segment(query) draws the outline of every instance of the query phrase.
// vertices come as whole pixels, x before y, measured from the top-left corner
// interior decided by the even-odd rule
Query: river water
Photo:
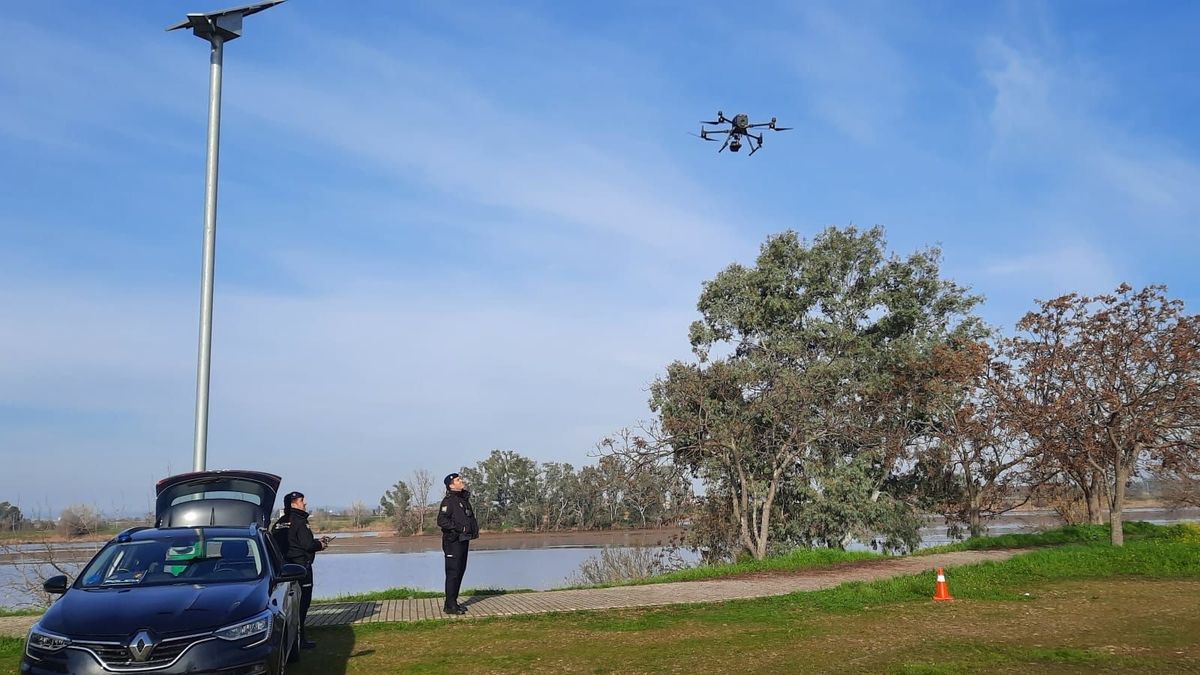
[[[659,532],[635,531],[615,533],[554,533],[547,535],[487,535],[473,543],[463,588],[476,588],[545,590],[569,585],[582,563],[602,551],[597,539],[620,548],[639,547],[661,547],[666,536]],[[444,578],[442,553],[437,547],[441,537],[377,537],[368,532],[340,536],[330,551],[319,554],[315,567],[314,598],[324,598],[401,587],[440,592]],[[989,528],[990,535],[1032,531],[1058,526],[1051,513],[1030,513],[1007,516]],[[1132,509],[1126,512],[1127,520],[1142,520],[1158,524],[1200,521],[1200,509],[1168,510],[1154,509]],[[29,596],[14,589],[12,581],[20,577],[20,570],[11,563],[0,563],[0,606],[19,606],[30,601]],[[945,526],[931,523],[922,530],[921,548],[951,542],[945,535]],[[102,544],[72,544],[71,551],[81,562]],[[25,566],[36,561],[40,546],[28,546]],[[697,555],[682,551],[683,559],[692,564],[698,559]],[[850,548],[870,550],[868,546],[857,544]]]

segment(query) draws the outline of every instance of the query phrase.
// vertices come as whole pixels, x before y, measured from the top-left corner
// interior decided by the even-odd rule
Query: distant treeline
[[[459,470],[468,483],[472,503],[482,528],[496,530],[548,531],[570,529],[598,529],[618,527],[656,527],[676,523],[690,515],[694,500],[691,484],[682,467],[668,464],[640,465],[626,457],[601,456],[595,465],[576,468],[568,463],[547,462],[541,464],[514,451],[494,450],[485,460]],[[382,496],[375,514],[389,518],[400,532],[414,532],[432,528],[432,506],[443,494],[441,482],[434,485],[427,471],[416,471],[411,479],[399,481]],[[351,511],[365,508],[357,504]]]

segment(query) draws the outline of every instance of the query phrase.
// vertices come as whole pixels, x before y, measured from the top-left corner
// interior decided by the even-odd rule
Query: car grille
[[[172,664],[188,649],[196,644],[214,639],[209,633],[161,640],[155,647],[146,661],[135,661],[126,645],[113,642],[100,642],[74,641],[70,648],[81,649],[90,652],[100,661],[102,665],[110,670],[126,672],[149,670],[166,667]]]

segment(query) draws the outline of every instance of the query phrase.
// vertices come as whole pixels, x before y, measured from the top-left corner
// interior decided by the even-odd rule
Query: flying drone
[[[724,134],[724,141],[718,152],[722,152],[727,147],[734,153],[739,152],[744,142],[750,146],[749,156],[761,149],[763,142],[763,135],[761,131],[757,136],[751,130],[757,128],[764,128],[774,131],[786,131],[792,128],[776,126],[777,121],[775,117],[764,123],[751,123],[747,114],[740,113],[734,115],[732,119],[724,117],[722,110],[718,112],[716,121],[702,121],[699,137],[703,140],[717,142]],[[703,125],[720,125],[729,124],[729,129],[706,129]]]

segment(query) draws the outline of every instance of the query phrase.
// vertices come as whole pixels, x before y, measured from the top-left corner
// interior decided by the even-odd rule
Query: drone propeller
[[[772,127],[771,129],[774,131],[784,131],[791,130],[794,128],[784,127]]]
[[[713,138],[707,135],[709,133],[726,133],[720,130],[707,130],[701,127],[701,134],[696,134],[688,131],[688,134],[706,141],[716,142],[720,139],[716,138]]]
[[[712,125],[717,125],[725,123],[722,121],[702,121],[699,123],[703,124]]]

